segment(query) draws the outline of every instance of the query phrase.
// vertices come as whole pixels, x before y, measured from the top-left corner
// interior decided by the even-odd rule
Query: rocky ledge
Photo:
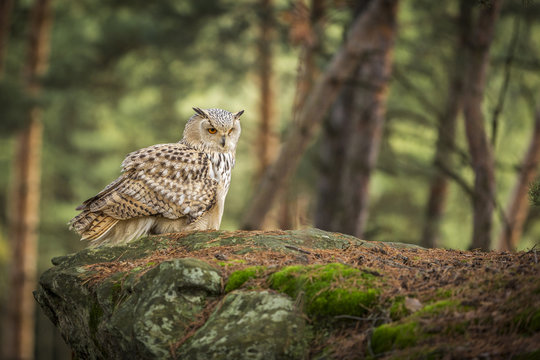
[[[78,359],[259,359],[430,358],[502,358],[529,359],[540,358],[540,267],[536,250],[520,253],[472,252],[433,249],[429,250],[398,243],[375,243],[340,234],[311,229],[298,231],[256,232],[201,232],[148,237],[120,247],[92,249],[53,259],[54,266],[42,275],[35,296],[43,311],[58,328]]]

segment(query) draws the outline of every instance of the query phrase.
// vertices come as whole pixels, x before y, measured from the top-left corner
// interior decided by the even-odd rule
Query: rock
[[[178,351],[181,359],[261,359],[303,359],[307,347],[306,324],[301,312],[296,308],[292,299],[286,296],[267,291],[256,291],[248,292],[238,291],[231,293],[224,298],[220,307],[207,321],[204,326]]]
[[[370,242],[341,234],[309,229],[297,231],[245,232],[208,232],[173,234],[143,238],[124,246],[83,250],[78,253],[53,259],[54,266],[42,275],[35,296],[45,313],[58,328],[78,359],[269,359],[342,358],[375,356],[381,358],[501,357],[520,356],[532,358],[539,354],[540,326],[540,266],[535,253],[507,254],[423,249],[414,245]]]

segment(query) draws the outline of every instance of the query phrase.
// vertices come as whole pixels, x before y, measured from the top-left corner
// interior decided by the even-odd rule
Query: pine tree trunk
[[[342,194],[338,193],[340,189],[345,159],[346,147],[346,143],[344,139],[346,135],[349,116],[352,112],[351,108],[353,105],[353,85],[347,84],[333,106],[330,114],[324,124],[323,133],[319,150],[319,175],[317,187],[317,202],[315,214],[314,223],[317,228],[329,231],[341,231],[340,220],[342,216],[341,198]]]
[[[299,58],[296,92],[293,105],[293,127],[298,121],[298,117],[302,108],[318,74],[318,69],[315,62],[316,56],[320,49],[323,31],[323,22],[325,11],[325,4],[323,0],[312,0],[309,17],[309,30],[308,39],[304,38]],[[290,187],[290,183],[285,183],[283,192],[278,211],[278,220],[279,228],[284,230],[296,228],[298,225],[296,220],[299,216],[296,202],[298,201],[297,194]]]
[[[276,128],[274,112],[274,100],[272,79],[273,77],[273,68],[272,63],[273,59],[272,46],[274,35],[274,24],[272,0],[261,0],[259,9],[260,15],[260,36],[258,44],[260,91],[259,115],[260,119],[256,147],[258,159],[256,177],[258,182],[265,171],[275,158],[277,147]]]
[[[332,115],[341,117],[341,119],[331,119],[329,125],[336,129],[326,129],[330,131],[328,150],[336,152],[328,156],[326,173],[331,172],[329,186],[322,181],[320,189],[324,192],[320,199],[318,220],[322,222],[315,225],[325,228],[330,225],[332,230],[362,237],[364,232],[368,216],[369,190],[371,179],[378,157],[384,122],[388,83],[391,74],[392,52],[396,29],[397,6],[392,6],[377,14],[377,21],[371,30],[373,46],[370,52],[366,53],[357,67],[352,84],[345,87],[342,94],[342,101]],[[333,209],[330,214],[324,214],[324,200],[330,201]],[[332,224],[325,224],[324,216],[328,216]],[[332,191],[339,203],[330,199]],[[344,160],[337,161],[338,157]]]
[[[17,137],[16,144],[16,153],[13,166],[13,209],[10,215],[10,238],[13,250],[11,267],[9,292],[7,300],[8,312],[6,323],[4,350],[8,359],[32,359],[34,352],[34,300],[32,295],[36,282],[37,246],[37,231],[39,214],[40,180],[40,162],[42,139],[42,132],[41,109],[33,105],[28,111],[28,124]],[[52,19],[50,0],[36,0],[31,14],[28,55],[24,73],[24,78],[29,96],[37,96],[40,89],[38,78],[44,74],[47,66],[50,27]]]
[[[356,20],[349,34],[346,44],[335,54],[324,75],[317,81],[300,112],[297,123],[291,130],[287,139],[283,146],[277,159],[267,171],[249,206],[242,227],[246,229],[259,229],[274,201],[275,197],[287,182],[295,170],[304,151],[318,129],[322,119],[336,98],[343,83],[352,75],[360,57],[376,47],[372,42],[373,34],[370,30],[375,28],[381,14],[386,14],[389,8],[395,8],[398,0],[379,0],[373,2],[363,15]]]
[[[465,130],[475,176],[473,203],[473,234],[471,247],[485,250],[489,250],[491,243],[492,220],[495,203],[495,176],[493,151],[486,132],[482,110],[482,105],[487,67],[489,62],[489,49],[493,38],[495,25],[499,14],[502,0],[495,0],[491,2],[475,6],[480,6],[478,20],[473,27],[465,44],[466,56],[468,66],[465,75],[463,102],[465,122]],[[475,3],[469,3],[468,8],[470,13]]]
[[[444,111],[439,117],[438,126],[438,136],[433,164],[436,171],[431,181],[425,216],[425,222],[421,242],[422,247],[434,248],[438,246],[438,239],[440,231],[440,224],[445,206],[449,184],[448,179],[443,169],[452,169],[452,152],[454,147],[454,143],[458,114],[461,109],[462,99],[464,65],[462,57],[460,45],[463,44],[470,30],[470,18],[464,13],[467,0],[461,0],[458,26],[460,34],[460,38],[455,51],[455,56],[453,66],[450,73],[450,80],[446,103]]]
[[[527,216],[530,204],[527,197],[529,185],[533,182],[537,173],[540,160],[540,109],[536,111],[535,120],[535,125],[527,153],[526,153],[521,167],[519,172],[517,181],[511,194],[506,210],[506,218],[499,237],[498,246],[498,250],[511,251],[515,250],[519,242],[522,232],[523,226]]]

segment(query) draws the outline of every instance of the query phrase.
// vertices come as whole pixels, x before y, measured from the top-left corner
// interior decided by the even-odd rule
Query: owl
[[[160,144],[141,149],[129,154],[122,163],[122,174],[95,196],[85,201],[76,209],[82,212],[69,222],[70,228],[81,235],[81,240],[90,240],[90,246],[106,245],[111,246],[124,244],[147,234],[158,234],[182,231],[209,230],[219,229],[223,213],[225,200],[231,180],[231,171],[235,164],[235,152],[241,131],[240,118],[244,111],[233,113],[219,109],[207,109],[193,108],[195,113],[186,124],[182,140],[177,143]]]

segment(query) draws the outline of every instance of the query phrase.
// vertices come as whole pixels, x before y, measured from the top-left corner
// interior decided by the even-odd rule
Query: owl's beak
[[[221,138],[220,144],[221,142],[222,147],[225,147],[226,142],[226,138],[227,137],[223,136]]]

